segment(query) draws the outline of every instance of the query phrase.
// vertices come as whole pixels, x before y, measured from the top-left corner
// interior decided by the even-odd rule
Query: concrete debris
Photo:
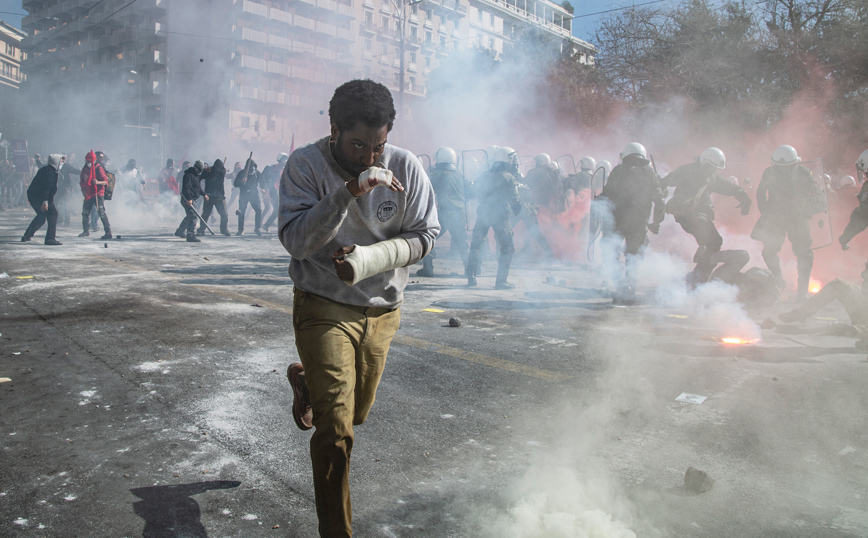
[[[547,276],[545,280],[546,283],[550,284],[554,284],[556,281],[554,277],[552,276]]]
[[[763,329],[772,329],[776,327],[777,325],[775,321],[771,318],[767,318],[761,323],[760,327]]]
[[[714,481],[706,472],[696,469],[690,466],[687,470],[684,477],[685,487],[687,490],[695,493],[703,493],[712,489]]]
[[[456,317],[451,317],[448,322],[450,327],[460,327],[462,323],[461,319]]]
[[[1,273],[0,274],[0,279],[10,278],[10,276],[5,272]]]

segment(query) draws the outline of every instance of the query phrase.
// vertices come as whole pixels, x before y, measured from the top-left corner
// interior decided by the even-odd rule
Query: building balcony
[[[264,59],[246,55],[240,55],[235,57],[236,65],[239,69],[246,70],[266,71],[266,62]]]
[[[364,35],[376,35],[378,31],[378,27],[372,22],[363,22],[359,24],[360,33]]]
[[[235,0],[236,4],[240,3],[240,15],[248,18],[267,17],[269,9],[266,5],[251,1],[252,0],[242,0],[239,2]]]
[[[267,91],[266,96],[266,102],[278,104],[287,104],[287,101],[289,101],[289,95],[283,92],[273,91]]]
[[[296,14],[294,17],[294,26],[308,30],[312,32],[315,31],[316,23],[313,19],[309,18]]]
[[[337,27],[335,38],[339,40],[344,41],[348,43],[355,43],[355,37],[351,29],[352,28],[343,28]]]
[[[269,34],[267,40],[267,47],[283,52],[286,51],[294,51],[293,46],[294,42],[292,40],[278,36],[274,34]]]
[[[265,101],[267,97],[266,91],[262,89],[246,85],[237,85],[234,89],[233,93],[235,98],[256,100],[261,101]]]
[[[419,5],[421,9],[434,13],[441,13],[447,16],[453,16],[462,17],[467,15],[467,7],[460,4],[460,0],[423,0]]]
[[[530,24],[554,34],[559,37],[568,39],[572,39],[571,30],[553,21],[539,16],[520,7],[514,2],[517,0],[470,0],[484,6],[502,15],[526,24]],[[553,4],[546,4],[546,9],[552,14],[556,12],[562,17],[562,20],[568,20],[569,14],[561,8],[554,9]]]
[[[291,13],[281,10],[274,8],[270,8],[268,16],[269,19],[277,22],[284,23],[289,25],[293,25],[293,17]]]
[[[280,62],[268,61],[267,64],[267,72],[273,74],[285,76],[289,75],[291,69],[289,65]]]
[[[315,32],[323,36],[333,38],[337,38],[337,29],[334,25],[326,23],[319,21],[315,22]]]
[[[268,35],[264,32],[255,30],[248,28],[237,28],[233,33],[234,37],[238,40],[262,44],[266,44]]]

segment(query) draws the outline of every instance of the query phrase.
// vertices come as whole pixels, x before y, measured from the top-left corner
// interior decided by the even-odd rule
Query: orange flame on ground
[[[821,290],[823,285],[820,281],[811,278],[808,289],[809,293],[814,294],[815,294]]]
[[[736,345],[752,344],[758,342],[760,339],[744,339],[737,337],[722,337],[719,341],[725,344]]]

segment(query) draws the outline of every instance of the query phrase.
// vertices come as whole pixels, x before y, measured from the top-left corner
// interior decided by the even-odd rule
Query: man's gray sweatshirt
[[[347,189],[346,182],[354,179],[334,160],[327,137],[297,149],[291,154],[281,177],[280,192],[279,238],[291,257],[289,272],[295,287],[340,303],[360,306],[399,307],[410,274],[407,266],[377,274],[352,286],[338,279],[332,257],[341,247],[355,245],[366,246],[397,237],[404,237],[410,245],[412,266],[429,253],[440,230],[432,185],[419,159],[409,151],[387,144],[380,160],[382,166],[390,170],[404,187],[404,191],[393,191],[383,186],[356,198]]]

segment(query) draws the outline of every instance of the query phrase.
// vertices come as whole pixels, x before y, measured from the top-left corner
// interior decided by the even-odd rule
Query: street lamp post
[[[124,127],[130,128],[143,129],[147,129],[152,131],[158,135],[160,142],[160,166],[163,162],[164,150],[163,139],[161,133],[158,129],[152,127],[139,125],[133,125],[125,124]]]
[[[130,70],[130,73],[136,75],[136,79],[138,84],[138,91],[137,124],[141,126],[142,120],[141,122],[142,116],[141,112],[142,106],[142,91],[141,78],[139,74],[134,70]],[[137,159],[141,160],[140,147],[140,136],[137,131],[137,150],[136,155]],[[162,142],[161,147],[162,149]]]

